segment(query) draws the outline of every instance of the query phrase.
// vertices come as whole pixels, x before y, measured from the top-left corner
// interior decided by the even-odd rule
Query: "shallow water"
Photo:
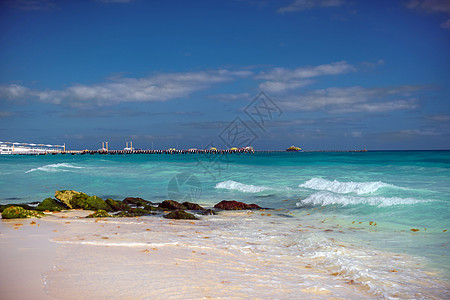
[[[150,155],[0,156],[0,202],[5,203],[40,201],[53,195],[56,189],[73,189],[107,198],[122,199],[128,196],[136,196],[156,202],[169,198],[180,201],[190,201],[209,206],[225,199],[254,203],[274,210],[250,214],[227,214],[202,218],[201,226],[189,224],[184,238],[164,222],[145,217],[142,225],[132,219],[123,221],[130,230],[114,237],[89,243],[85,236],[84,243],[68,244],[70,237],[66,241],[65,247],[120,247],[109,243],[127,243],[136,247],[145,247],[149,236],[140,232],[142,226],[155,226],[161,222],[161,232],[151,236],[151,241],[170,252],[203,247],[218,257],[216,264],[223,263],[231,257],[238,258],[249,284],[278,284],[288,297],[303,290],[325,298],[327,294],[348,298],[356,286],[360,297],[417,298],[449,298],[450,264],[448,253],[450,218],[450,151],[411,151],[407,152],[324,153],[262,153],[239,155]],[[233,283],[240,280],[231,267],[220,274],[230,274]],[[199,239],[195,230],[210,235],[211,239]],[[212,261],[210,276],[219,269]],[[278,278],[278,283],[270,282],[268,278]],[[271,266],[265,270],[264,262]],[[256,256],[245,256],[254,252]]]

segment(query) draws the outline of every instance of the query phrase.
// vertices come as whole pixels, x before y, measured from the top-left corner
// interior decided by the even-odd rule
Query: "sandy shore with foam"
[[[216,216],[207,216],[198,221],[170,220],[154,217],[105,219],[85,219],[87,210],[52,214],[42,219],[0,220],[0,242],[2,262],[0,288],[1,299],[203,299],[212,298],[317,299],[372,299],[386,296],[404,298],[414,295],[438,299],[445,296],[449,288],[434,280],[435,275],[422,272],[417,265],[412,266],[413,259],[407,256],[364,249],[337,239],[349,229],[335,227],[311,220],[302,222],[277,212],[224,212]]]

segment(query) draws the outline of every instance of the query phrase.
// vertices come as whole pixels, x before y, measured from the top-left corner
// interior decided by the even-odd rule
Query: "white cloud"
[[[0,86],[0,98],[12,99],[25,97],[24,96],[27,94],[28,90],[29,89],[25,87],[20,85],[15,84],[11,84],[9,85],[4,85]]]
[[[255,77],[258,79],[262,79],[269,80],[260,84],[260,88],[269,92],[276,93],[281,93],[290,90],[306,86],[315,82],[310,78],[329,75],[337,75],[356,71],[356,68],[344,61],[335,62],[316,66],[299,67],[295,69],[279,68],[274,68],[266,72],[262,72]]]
[[[440,26],[442,28],[446,29],[450,29],[450,19],[446,20],[448,21],[443,22]]]
[[[311,9],[318,7],[336,7],[341,6],[345,4],[345,0],[295,0],[290,4],[286,6],[282,7],[281,6],[278,10],[279,13],[283,13],[301,11]]]
[[[259,78],[269,80],[284,80],[299,79],[312,78],[320,76],[329,75],[336,75],[351,72],[356,70],[356,68],[344,61],[341,61],[315,66],[302,67],[294,69],[280,68],[274,68],[267,72],[262,72],[256,77]]]
[[[292,97],[284,99],[280,99],[287,109],[308,111],[315,110],[325,110],[331,113],[384,112],[397,110],[412,109],[417,108],[417,100],[412,97],[412,93],[420,89],[420,87],[414,86],[405,86],[390,88],[366,88],[355,86],[356,87],[331,88],[316,90],[304,95]]]
[[[5,0],[4,2],[11,7],[18,9],[30,11],[45,10],[49,10],[57,8],[55,1],[51,0]]]
[[[450,13],[450,1],[446,0],[412,0],[405,4],[407,8],[420,10],[429,13],[440,13],[445,12]]]
[[[441,114],[437,115],[433,115],[428,117],[428,119],[435,121],[442,122],[446,122],[450,121],[450,115],[446,114]]]
[[[287,82],[277,81],[268,81],[264,82],[259,85],[260,89],[272,93],[279,93],[294,89],[300,88],[313,83],[315,81],[311,80],[306,80],[298,81],[300,80],[296,80],[294,81]]]
[[[211,98],[217,99],[221,101],[228,102],[236,101],[241,100],[250,100],[250,99],[255,96],[248,93],[239,93],[237,94],[222,94],[212,95]]]
[[[75,84],[63,90],[31,90],[23,86],[17,85],[0,86],[0,97],[11,99],[30,97],[34,97],[43,102],[56,104],[67,103],[73,106],[83,106],[95,104],[101,106],[121,103],[122,102],[139,102],[166,101],[177,98],[188,97],[191,93],[209,88],[214,84],[231,81],[240,78],[249,76],[254,73],[250,71],[233,71],[221,69],[215,70],[195,72],[158,74],[142,78],[115,78],[106,82],[89,85]]]

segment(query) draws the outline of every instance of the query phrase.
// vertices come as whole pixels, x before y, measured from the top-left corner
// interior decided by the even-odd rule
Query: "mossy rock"
[[[77,208],[80,209],[97,211],[98,210],[103,210],[108,212],[112,212],[113,210],[104,200],[96,196],[91,196],[87,198],[84,198],[84,196],[74,196],[72,199],[71,203],[73,208]]]
[[[125,204],[135,206],[144,206],[152,204],[154,204],[150,201],[148,201],[138,197],[128,197],[121,201]]]
[[[152,214],[156,214],[141,208],[134,208],[136,209],[131,209],[127,211],[122,211],[114,216],[118,217],[137,217]]]
[[[177,211],[173,211],[168,214],[164,216],[164,218],[171,219],[182,219],[193,220],[197,220],[199,219],[192,214],[191,214],[182,210],[175,210]]]
[[[113,210],[114,211],[126,211],[131,209],[128,205],[120,201],[118,201],[111,199],[106,199],[105,201]]]
[[[73,199],[76,198],[81,198],[85,199],[89,197],[86,193],[79,192],[72,190],[58,190],[60,191],[55,191],[55,198],[59,200],[65,205],[69,208],[74,208],[72,204],[73,201],[77,201]]]
[[[186,210],[187,208],[182,204],[174,200],[164,200],[163,202],[159,204],[159,207],[162,208],[170,210]]]
[[[201,211],[205,210],[204,208],[199,205],[195,203],[185,202],[183,202],[182,205],[186,207],[189,210],[197,210]]]
[[[19,206],[11,206],[3,210],[2,214],[2,218],[5,219],[30,218],[35,217],[39,218],[44,215],[42,212],[33,211],[31,210],[27,210]]]
[[[45,210],[52,211],[59,211],[67,209],[63,204],[56,200],[51,198],[45,198],[35,209],[38,211],[47,211]]]
[[[85,217],[88,218],[102,218],[113,217],[104,210],[97,210],[97,211]]]
[[[35,210],[35,207],[31,206],[27,204],[7,204],[5,205],[0,205],[0,213],[4,211],[7,208],[14,206],[21,207],[25,209],[26,210]]]

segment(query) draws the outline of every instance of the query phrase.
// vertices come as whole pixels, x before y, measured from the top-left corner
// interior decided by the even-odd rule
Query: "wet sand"
[[[1,262],[0,283],[0,291],[1,299],[54,299],[45,293],[45,273],[50,271],[56,256],[56,252],[58,245],[50,241],[63,227],[56,223],[47,221],[43,219],[36,219],[0,220],[0,258]]]
[[[383,295],[369,290],[368,286],[349,279],[334,272],[322,258],[310,258],[302,256],[311,246],[300,244],[297,239],[330,229],[305,224],[294,227],[291,219],[265,212],[228,212],[218,216],[206,216],[197,221],[169,220],[160,217],[85,219],[89,211],[74,211],[51,214],[42,219],[0,220],[0,247],[2,262],[0,282],[0,294],[2,299],[189,299],[227,298],[240,299],[246,298],[277,299],[373,299]],[[399,256],[397,265],[389,265],[387,269],[397,269],[382,276],[387,285],[378,282],[380,290],[389,290],[391,283],[398,282],[394,277],[411,274],[412,268],[402,266],[407,257]],[[401,298],[410,296],[409,289],[417,290],[420,296],[434,281],[418,286],[411,280],[403,283],[390,293]],[[351,245],[331,244],[329,239],[324,246],[332,253],[343,253],[338,259],[353,259],[354,250]],[[370,252],[371,256],[378,260],[374,262],[389,261],[390,253]],[[445,286],[439,285],[440,290],[430,296],[437,299],[446,294]]]

